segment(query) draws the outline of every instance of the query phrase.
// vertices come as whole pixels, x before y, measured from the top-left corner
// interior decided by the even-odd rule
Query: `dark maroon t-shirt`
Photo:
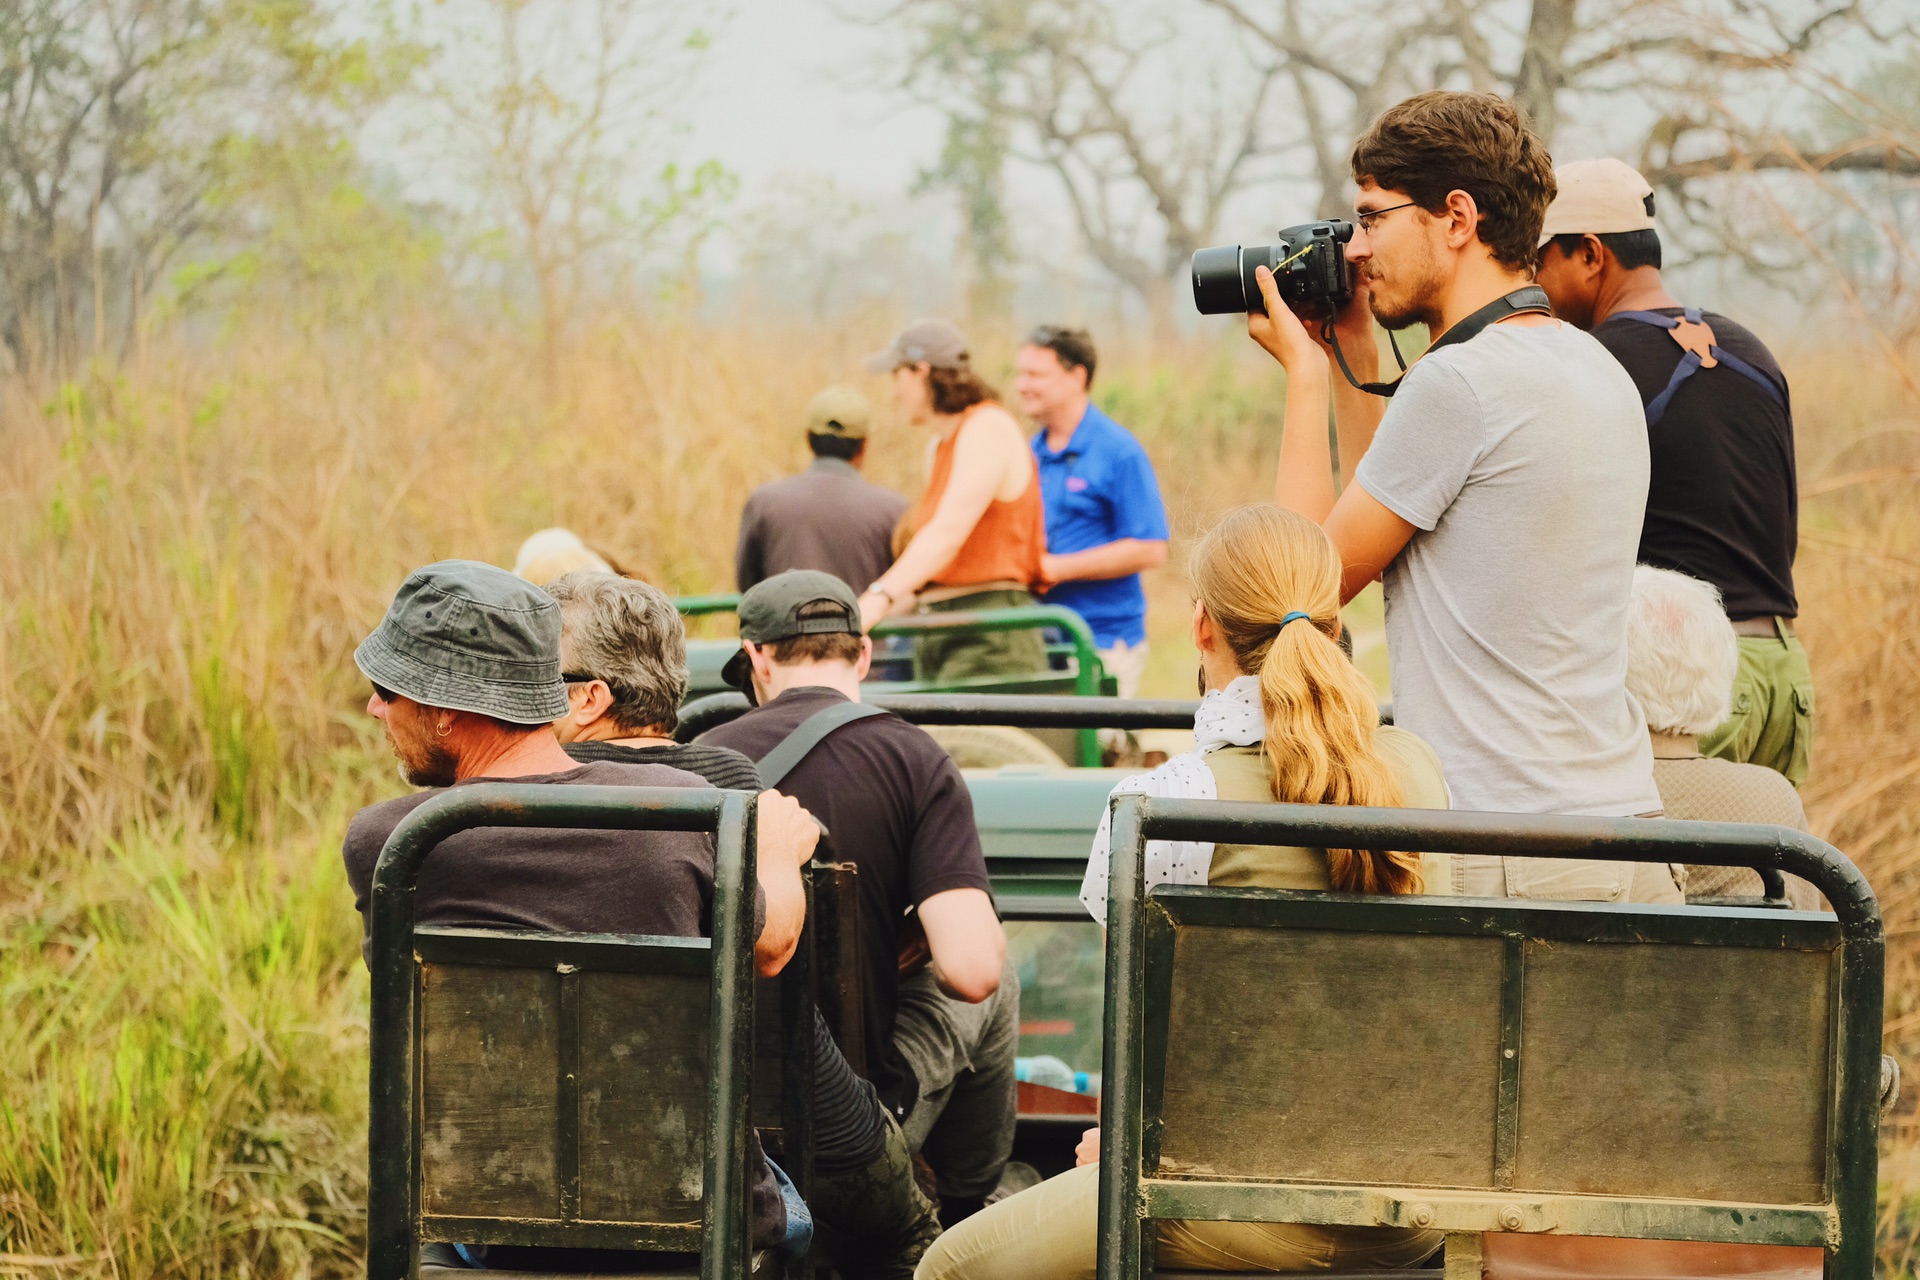
[[[428,854],[416,880],[416,923],[524,929],[566,933],[606,933],[686,937],[711,936],[714,866],[714,840],[704,833],[682,832],[481,827],[451,835]],[[403,818],[443,790],[436,787],[361,809],[351,822],[343,846],[346,869],[364,928],[374,870],[385,842]],[[561,773],[503,779],[474,778],[455,786],[491,781],[530,784],[676,787],[710,787],[703,777],[664,765],[593,762]],[[750,1157],[754,1240],[762,1248],[778,1240],[785,1230],[786,1215],[781,1193],[755,1140]],[[755,935],[764,922],[764,896],[755,885]]]

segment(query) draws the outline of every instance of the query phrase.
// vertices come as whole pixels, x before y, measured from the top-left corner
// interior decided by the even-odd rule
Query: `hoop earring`
[[[436,736],[443,738],[450,735],[450,722],[442,722],[436,725]]]

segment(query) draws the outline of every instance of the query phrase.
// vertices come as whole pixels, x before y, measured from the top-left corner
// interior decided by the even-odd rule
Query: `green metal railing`
[[[740,598],[739,593],[714,593],[682,596],[674,599],[675,607],[683,617],[699,617],[736,611]]]
[[[1123,796],[1113,806],[1106,967],[1108,978],[1103,1064],[1102,1149],[1097,1275],[1103,1280],[1140,1280],[1147,1268],[1144,1224],[1157,1217],[1274,1220],[1277,1213],[1320,1212],[1310,1221],[1343,1222],[1358,1211],[1333,1200],[1368,1190],[1147,1178],[1144,1165],[1158,1148],[1159,1115],[1149,1116],[1149,982],[1163,991],[1171,980],[1163,971],[1150,978],[1145,848],[1149,839],[1737,866],[1768,868],[1804,877],[1826,895],[1838,918],[1831,1108],[1827,1125],[1827,1205],[1752,1206],[1666,1201],[1655,1215],[1633,1198],[1553,1194],[1561,1232],[1824,1246],[1829,1277],[1866,1280],[1873,1275],[1885,936],[1877,900],[1857,868],[1841,852],[1803,832],[1745,824],[1561,817],[1305,805],[1260,805]],[[1183,887],[1154,894],[1155,909],[1194,917],[1234,910],[1249,918],[1294,918],[1311,928],[1341,928],[1342,912],[1355,916],[1346,928],[1427,932],[1490,936],[1534,928],[1558,941],[1795,947],[1832,924],[1806,914],[1701,907],[1643,908],[1608,904],[1509,902],[1440,898],[1395,898]],[[1517,1061],[1504,1061],[1495,1132],[1507,1137],[1517,1120]],[[1524,1191],[1500,1191],[1514,1201],[1512,1229],[1522,1229]],[[1503,1058],[1525,1055],[1516,1043]]]
[[[1074,697],[1096,697],[1102,694],[1104,674],[1095,639],[1086,621],[1075,611],[1058,605],[1038,604],[999,609],[913,614],[883,619],[870,632],[876,639],[896,635],[916,636],[957,632],[987,633],[1056,628],[1067,636],[1065,645],[1049,646],[1049,653],[1063,652],[1074,658]],[[960,682],[875,682],[890,694],[905,695],[920,693],[988,693],[1011,677],[983,676]],[[706,616],[736,610],[740,596],[726,593],[677,597],[675,606],[684,617]],[[1102,760],[1097,731],[1088,729],[1077,733],[1079,764],[1096,768]]]
[[[416,1089],[418,979],[415,955],[415,887],[422,863],[441,842],[460,832],[483,826],[605,830],[695,831],[715,835],[709,1012],[710,1064],[700,1247],[702,1280],[735,1280],[747,1274],[748,1240],[745,1179],[753,1037],[753,978],[756,797],[750,793],[703,789],[486,783],[444,791],[413,810],[390,835],[376,864],[368,909],[371,945],[368,1273],[371,1280],[401,1280],[416,1273],[418,1237],[420,1158]]]

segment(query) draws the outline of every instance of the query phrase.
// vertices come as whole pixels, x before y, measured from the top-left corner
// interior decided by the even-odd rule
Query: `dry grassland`
[[[0,989],[0,1276],[342,1276],[356,1271],[364,1179],[365,981],[337,846],[346,815],[399,787],[370,722],[350,653],[408,569],[447,555],[506,562],[526,532],[563,523],[679,592],[727,587],[736,514],[749,488],[802,462],[797,408],[884,337],[885,324],[778,333],[613,319],[567,350],[556,397],[544,393],[534,345],[512,336],[425,315],[368,337],[305,340],[265,323],[209,346],[156,346],[138,369],[98,372],[47,398],[12,386],[0,413]],[[1920,422],[1913,393],[1879,363],[1809,350],[1792,359],[1805,485],[1802,628],[1819,683],[1820,738],[1808,803],[1817,830],[1858,859],[1882,895],[1890,931],[1889,1042],[1920,1042]],[[1278,381],[1233,345],[1106,362],[1100,399],[1152,449],[1182,538],[1268,489],[1279,418]],[[1906,1266],[1920,1222],[1897,1210],[1920,1197],[1920,1132],[1905,1118],[1889,1128],[1887,1258]],[[1155,693],[1190,690],[1183,584],[1173,569],[1154,582]],[[901,426],[876,437],[875,477],[913,491],[924,445]]]

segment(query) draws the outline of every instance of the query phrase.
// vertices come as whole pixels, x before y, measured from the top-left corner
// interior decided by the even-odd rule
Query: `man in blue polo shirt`
[[[1123,698],[1136,695],[1146,662],[1146,600],[1139,574],[1166,562],[1169,535],[1166,514],[1152,465],[1139,441],[1090,402],[1088,391],[1096,366],[1095,348],[1086,330],[1043,325],[1030,334],[1017,359],[1016,390],[1021,410],[1040,426],[1032,442],[1039,467],[1049,549],[1043,561],[1046,602],[1072,608],[1089,623],[1106,669],[1116,677]]]

